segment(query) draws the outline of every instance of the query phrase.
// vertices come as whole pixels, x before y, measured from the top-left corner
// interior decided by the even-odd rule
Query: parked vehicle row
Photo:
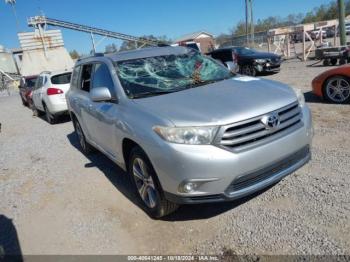
[[[59,116],[64,114],[68,114],[68,110],[65,95],[70,86],[71,71],[64,70],[66,71],[58,71],[54,72],[46,71],[37,76],[22,77],[19,88],[23,105],[30,107],[33,111],[35,115],[45,114],[46,119],[50,124],[54,124]]]

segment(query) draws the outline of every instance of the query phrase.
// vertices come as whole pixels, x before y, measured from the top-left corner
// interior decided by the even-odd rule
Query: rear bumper
[[[231,201],[250,195],[263,189],[278,182],[285,177],[297,170],[310,161],[311,157],[310,147],[308,146],[292,154],[286,158],[274,164],[245,176],[251,176],[250,179],[245,180],[242,184],[251,182],[248,186],[244,186],[237,190],[235,190],[235,185],[237,188],[237,183],[231,183],[225,191],[225,192],[221,194],[187,197],[173,194],[168,192],[164,192],[166,198],[170,201],[180,204],[192,204],[207,203]]]
[[[45,101],[45,102],[51,114],[55,115],[68,114],[68,108],[67,103],[64,97],[59,97],[59,95],[55,95],[48,98]]]

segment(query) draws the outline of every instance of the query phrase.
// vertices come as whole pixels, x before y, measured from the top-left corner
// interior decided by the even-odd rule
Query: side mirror
[[[96,88],[92,88],[90,91],[90,96],[91,100],[95,102],[110,101],[112,100],[112,96],[108,88],[106,87],[98,87]]]
[[[237,70],[237,65],[234,63],[230,61],[226,62],[225,63],[227,68],[232,72],[236,72]]]

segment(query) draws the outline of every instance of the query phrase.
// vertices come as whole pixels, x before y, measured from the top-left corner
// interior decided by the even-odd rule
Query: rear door
[[[95,143],[95,140],[93,136],[93,131],[94,127],[92,124],[91,110],[92,108],[91,102],[89,94],[91,86],[91,76],[92,72],[93,64],[85,64],[81,66],[80,74],[80,78],[78,80],[78,85],[76,88],[76,92],[74,92],[74,96],[70,102],[72,106],[80,110],[75,112],[77,112],[80,118],[80,123],[83,129],[85,135],[88,140]]]

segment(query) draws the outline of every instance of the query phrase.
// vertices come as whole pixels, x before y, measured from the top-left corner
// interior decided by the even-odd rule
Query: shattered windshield
[[[136,98],[180,91],[188,88],[192,88],[226,79],[234,76],[230,71],[210,58],[206,57],[195,51],[189,51],[188,53],[180,55],[171,55],[136,59],[116,62],[116,67],[119,79],[125,91],[129,98]]]

